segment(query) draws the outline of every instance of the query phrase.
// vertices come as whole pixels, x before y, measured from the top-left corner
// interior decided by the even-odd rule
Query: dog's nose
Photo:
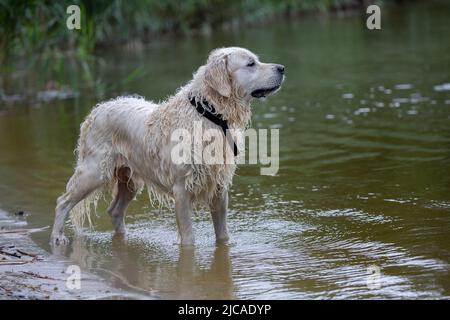
[[[285,69],[284,65],[277,65],[277,69],[279,73],[283,74],[285,73]]]

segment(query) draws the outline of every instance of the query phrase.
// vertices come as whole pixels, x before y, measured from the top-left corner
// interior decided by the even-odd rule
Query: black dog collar
[[[226,139],[227,137],[227,130],[229,130],[228,121],[224,120],[222,115],[216,112],[214,107],[207,102],[204,98],[201,102],[196,100],[194,96],[189,99],[191,104],[195,107],[198,113],[206,118],[215,124],[221,127]],[[238,156],[238,150],[237,146],[232,137],[230,137],[231,141],[229,141],[233,143],[233,152],[234,156]]]

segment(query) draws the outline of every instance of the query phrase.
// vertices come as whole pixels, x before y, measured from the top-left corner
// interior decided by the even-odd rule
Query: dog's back
[[[152,102],[147,101],[141,97],[118,97],[118,98],[101,103],[94,108],[81,125],[77,149],[78,157],[78,163],[84,160],[86,156],[94,152],[111,152],[110,148],[114,148],[115,144],[131,140],[139,141],[145,136],[145,122],[149,115],[157,109],[158,105]]]

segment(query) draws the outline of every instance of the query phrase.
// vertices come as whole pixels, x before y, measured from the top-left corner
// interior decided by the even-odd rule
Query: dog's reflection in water
[[[111,240],[101,243],[93,241],[86,237],[78,237],[73,240],[70,258],[84,270],[98,273],[105,277],[116,287],[142,294],[151,298],[174,299],[236,299],[235,289],[232,277],[229,245],[218,243],[215,248],[211,258],[206,257],[205,261],[212,260],[208,263],[204,263],[195,254],[200,250],[193,247],[187,247],[181,246],[177,247],[178,252],[178,260],[172,256],[163,256],[160,248],[154,248],[135,244],[127,241],[126,236],[114,235]]]

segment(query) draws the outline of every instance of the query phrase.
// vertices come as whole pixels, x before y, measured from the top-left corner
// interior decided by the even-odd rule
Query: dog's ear
[[[206,84],[215,90],[221,95],[225,97],[231,97],[231,83],[229,73],[227,67],[227,58],[225,55],[224,57],[220,57],[211,61],[206,65],[205,76],[205,80]]]

